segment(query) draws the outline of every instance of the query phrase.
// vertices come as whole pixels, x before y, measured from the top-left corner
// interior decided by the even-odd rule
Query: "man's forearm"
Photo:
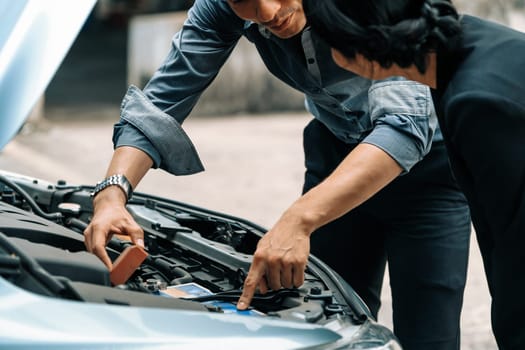
[[[136,148],[128,146],[117,147],[114,153],[106,174],[108,176],[115,174],[124,174],[130,182],[134,189],[154,163],[149,156],[144,152]]]
[[[110,186],[104,188],[97,193],[93,199],[94,214],[92,219],[88,226],[84,231],[84,242],[88,251],[98,256],[108,268],[112,268],[112,262],[105,248],[107,243],[113,234],[128,235],[134,244],[144,247],[144,242],[143,231],[126,209],[127,195],[119,186]],[[151,158],[145,153],[137,148],[127,146],[117,147],[114,153],[107,172],[107,176],[118,174],[122,174],[126,176],[132,187],[135,188],[151,166],[153,162]]]
[[[331,175],[296,201],[287,211],[284,215],[294,217],[302,222],[310,233],[327,223],[332,221],[348,212],[368,199],[393,180],[403,171],[400,165],[382,149],[370,144],[360,144],[344,159]]]
[[[114,153],[106,174],[108,176],[119,174],[124,174],[134,189],[140,181],[151,167],[153,163],[152,159],[144,152],[136,148],[128,146],[117,147]],[[105,202],[109,199],[124,202],[125,204],[126,200],[124,193],[114,186],[109,186],[96,195],[93,201],[95,208],[99,202]]]

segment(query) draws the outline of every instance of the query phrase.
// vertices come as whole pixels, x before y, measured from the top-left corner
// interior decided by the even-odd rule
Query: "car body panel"
[[[66,345],[97,349],[110,345],[114,348],[187,349],[190,345],[196,349],[245,349],[262,341],[271,350],[305,348],[337,341],[341,336],[325,328],[314,325],[238,315],[166,310],[161,309],[82,303],[46,297],[27,292],[0,278],[0,344],[9,348],[31,348],[40,347],[59,348]]]
[[[0,0],[0,16],[2,20],[0,27],[0,150],[16,134],[27,118],[31,110],[37,101],[42,95],[91,11],[97,0],[15,0]]]

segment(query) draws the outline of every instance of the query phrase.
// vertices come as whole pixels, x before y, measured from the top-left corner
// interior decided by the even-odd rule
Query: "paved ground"
[[[190,118],[185,124],[185,128],[194,141],[207,169],[204,173],[185,177],[175,177],[158,170],[150,172],[136,190],[157,194],[246,218],[267,227],[271,226],[281,212],[299,195],[303,176],[301,137],[302,128],[309,118],[306,114],[281,114],[276,115],[242,116],[228,116],[217,118]],[[102,178],[111,155],[111,126],[118,113],[116,108],[93,106],[89,109],[55,108],[52,112],[56,116],[76,115],[80,121],[56,121],[26,126],[22,133],[0,153],[0,168],[40,177],[52,181],[64,179],[74,183],[94,183]],[[473,241],[462,322],[462,350],[488,350],[497,349],[490,330],[489,313],[489,299],[477,246]],[[383,294],[383,307],[379,321],[391,327],[391,303],[389,286],[386,278]]]

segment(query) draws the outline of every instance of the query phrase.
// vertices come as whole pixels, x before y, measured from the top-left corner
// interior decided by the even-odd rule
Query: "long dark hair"
[[[460,36],[459,15],[450,0],[302,0],[308,20],[313,30],[318,32],[329,45],[351,59],[358,53],[370,60],[376,61],[382,66],[388,69],[394,62],[403,68],[414,64],[420,72],[425,72],[427,65],[427,54],[432,51],[451,50],[456,46]]]

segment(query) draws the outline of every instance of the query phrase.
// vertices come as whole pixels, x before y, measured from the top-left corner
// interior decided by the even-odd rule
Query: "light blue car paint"
[[[66,54],[97,0],[0,0],[0,124],[0,150],[15,135],[23,124],[29,113],[46,88]]]
[[[41,296],[24,291],[0,278],[0,349],[61,349],[65,348],[86,349],[222,349],[234,350],[248,349],[256,344],[264,344],[265,348],[275,350],[308,348],[334,342],[342,337],[336,333],[320,326],[256,317],[187,311],[95,304],[63,300]]]

